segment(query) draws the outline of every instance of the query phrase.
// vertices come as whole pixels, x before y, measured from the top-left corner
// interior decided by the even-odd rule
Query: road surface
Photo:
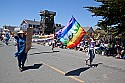
[[[0,83],[125,83],[125,60],[120,59],[116,59],[113,57],[109,57],[98,55],[97,54],[95,58],[93,64],[97,66],[98,67],[89,67],[85,65],[85,61],[84,61],[87,56],[86,57],[86,53],[78,51],[65,49],[56,48],[55,47],[54,52],[52,52],[51,47],[47,46],[37,45],[39,44],[33,44],[33,46],[31,50],[29,51],[28,55],[28,59],[25,65],[26,67],[26,69],[22,72],[18,71],[17,60],[14,54],[16,50],[16,46],[12,45],[14,44],[9,44],[8,46],[4,45],[5,46],[0,46]]]

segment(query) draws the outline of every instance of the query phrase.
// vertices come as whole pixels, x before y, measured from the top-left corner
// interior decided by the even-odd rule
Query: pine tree
[[[94,0],[97,2],[102,2],[100,3],[102,4],[97,7],[89,6],[83,8],[85,8],[92,13],[94,14],[91,16],[101,16],[102,18],[102,19],[98,21],[97,26],[98,26],[105,30],[109,30],[113,33],[111,34],[117,35],[121,34],[124,35],[125,33],[125,0]]]

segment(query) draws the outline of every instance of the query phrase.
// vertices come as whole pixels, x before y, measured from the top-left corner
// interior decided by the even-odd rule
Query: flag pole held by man
[[[68,48],[72,48],[78,45],[81,41],[86,33],[85,31],[81,26],[76,20],[73,16],[72,17],[68,23],[67,26],[60,30],[55,34],[57,34],[59,38],[62,43],[67,45]],[[87,59],[85,59],[86,64],[88,64],[88,60],[90,60],[90,67],[95,56],[94,51],[94,45],[92,45],[96,42],[91,41],[88,53],[90,54],[90,57]]]

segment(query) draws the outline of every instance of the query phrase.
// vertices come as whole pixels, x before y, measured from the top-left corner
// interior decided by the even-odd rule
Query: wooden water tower
[[[40,22],[41,30],[42,32],[40,33],[45,34],[49,34],[53,33],[54,35],[55,31],[55,27],[54,20],[54,16],[56,16],[56,12],[45,10],[41,10],[40,13],[41,18]]]

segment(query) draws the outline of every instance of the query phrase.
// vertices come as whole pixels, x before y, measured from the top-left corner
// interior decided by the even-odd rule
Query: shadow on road
[[[39,69],[41,65],[42,67],[42,64],[35,64],[32,66],[26,66],[23,68],[23,72],[24,71],[32,69]]]
[[[45,53],[56,53],[61,51],[53,51],[51,52],[40,52],[29,54],[27,55],[35,55]]]
[[[99,63],[97,64],[88,65],[88,66],[93,67],[99,67],[97,66],[104,63]]]
[[[100,63],[96,64],[92,64],[91,67],[89,64],[88,67],[85,67],[74,70],[70,71],[64,75],[67,76],[80,76],[80,72],[81,73],[93,67],[98,67],[99,64],[103,64],[104,63]]]
[[[66,76],[79,76],[81,72],[83,72],[89,69],[91,67],[83,67],[85,68],[80,68],[69,72],[64,75]]]
[[[8,44],[10,45],[6,45],[9,46],[15,46],[12,44]]]

